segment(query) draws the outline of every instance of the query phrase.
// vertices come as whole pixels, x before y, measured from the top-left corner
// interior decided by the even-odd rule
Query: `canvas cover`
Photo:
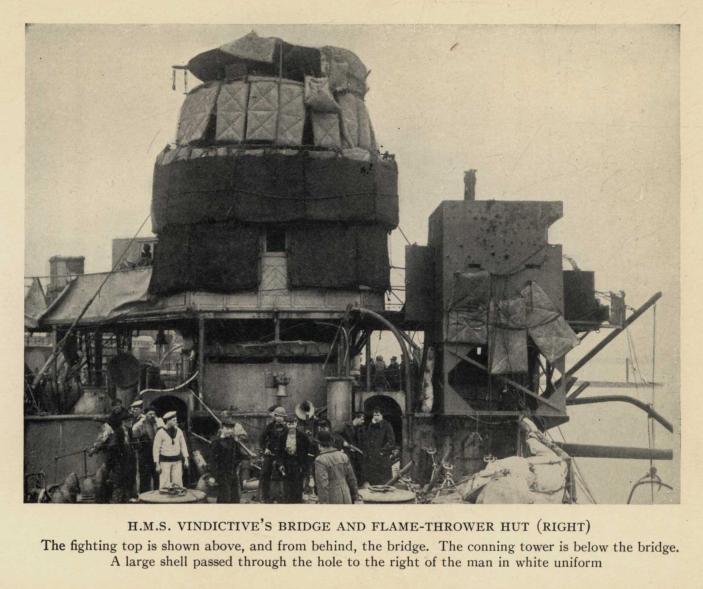
[[[256,290],[258,283],[259,228],[233,223],[213,223],[187,226],[166,230],[159,235],[159,242],[155,251],[153,270],[149,290],[150,294],[165,295],[186,291],[231,292]]]
[[[320,48],[307,47],[288,43],[280,39],[271,37],[259,37],[254,31],[241,38],[194,56],[188,63],[188,70],[202,81],[223,80],[227,71],[241,71],[241,75],[252,74],[280,76],[285,79],[303,81],[305,76],[326,77],[330,79],[330,88],[334,91],[352,92],[362,97],[366,94],[368,70],[359,57],[351,51],[343,48],[328,46]]]
[[[344,147],[351,148],[359,147],[371,151],[376,151],[375,138],[371,123],[370,117],[364,101],[356,95],[351,93],[346,93],[338,96],[337,101],[340,106],[343,134],[343,143]]]
[[[176,140],[178,144],[185,144],[199,141],[203,139],[209,123],[210,117],[214,110],[216,101],[219,91],[219,84],[205,84],[195,88],[189,92],[182,106],[180,113]]]
[[[246,141],[264,141],[273,142],[276,137],[278,109],[278,85],[276,81],[268,79],[251,81],[247,111],[247,118]]]
[[[398,225],[397,164],[392,160],[375,159],[371,162],[361,162],[343,157],[314,158],[301,151],[288,156],[279,151],[265,156],[249,155],[250,151],[239,154],[236,148],[211,148],[195,159],[179,159],[172,154],[180,150],[171,150],[158,160],[154,170],[152,209],[152,226],[155,234],[171,226],[216,221],[261,222],[324,221],[379,224],[389,229]]]
[[[376,226],[344,226],[336,224],[313,226],[297,226],[289,230],[289,246],[288,263],[289,283],[292,288],[326,288],[355,289],[364,286],[381,293],[389,288],[390,272],[387,243],[387,232],[384,228]]]
[[[223,84],[217,100],[216,141],[243,142],[245,138],[245,126],[249,89],[249,85],[242,81],[236,81]]]
[[[491,374],[502,374],[527,372],[528,368],[526,318],[526,308],[524,299],[520,297],[512,299],[506,299],[491,303],[489,321],[490,325],[489,336],[489,365]]]
[[[317,113],[337,113],[340,109],[331,92],[328,78],[320,78],[309,76],[305,76],[305,104]]]
[[[368,71],[366,67],[356,54],[346,49],[330,46],[320,48],[321,60],[321,67],[323,74],[330,79],[330,88],[335,92],[345,91],[352,92],[363,98],[367,91],[366,79],[368,75]]]
[[[279,103],[277,129],[276,141],[277,145],[300,146],[303,141],[303,134],[305,119],[304,90],[302,85],[289,83],[281,83],[279,89]]]
[[[541,352],[550,363],[554,363],[572,349],[579,344],[580,340],[542,288],[532,280],[521,292],[526,308],[526,315],[525,322],[530,336]]]
[[[339,115],[335,113],[321,112],[312,112],[311,115],[313,130],[314,144],[319,147],[334,148],[341,148],[341,139]]]
[[[490,274],[484,271],[476,272],[457,273],[454,277],[452,291],[449,297],[445,336],[447,341],[454,343],[461,343],[477,345],[487,344],[488,338],[487,320],[488,316],[488,304],[490,293]]]
[[[223,45],[219,49],[223,52],[244,60],[273,63],[274,59],[274,55],[277,45],[278,39],[271,37],[260,37],[253,30],[246,35]]]
[[[100,322],[116,318],[132,309],[135,304],[144,303],[148,300],[148,289],[153,268],[147,267],[111,273],[86,274],[77,276],[42,316],[39,323],[51,324],[71,324],[78,317],[94,295],[100,289],[98,296],[90,303],[81,320],[81,324]]]
[[[344,147],[351,148],[359,146],[359,127],[357,107],[357,103],[358,97],[350,93],[339,95],[338,100],[340,107],[343,135],[343,143]]]

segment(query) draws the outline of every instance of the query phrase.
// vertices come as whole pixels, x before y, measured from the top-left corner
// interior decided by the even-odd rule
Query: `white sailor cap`
[[[142,400],[137,400],[132,403],[131,403],[130,407],[137,408],[142,408],[144,404]]]
[[[164,422],[168,421],[173,418],[177,417],[177,412],[175,411],[169,411],[163,415],[163,418]]]

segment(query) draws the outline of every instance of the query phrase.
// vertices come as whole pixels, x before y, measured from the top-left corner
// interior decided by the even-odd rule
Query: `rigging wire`
[[[573,472],[576,483],[580,486],[586,496],[594,504],[598,504],[592,492],[580,470],[575,458],[571,456],[571,463],[573,468]],[[557,430],[562,439],[563,443],[567,441],[560,426],[557,426]],[[551,434],[545,431],[550,439],[552,439]]]
[[[409,240],[405,233],[400,225],[398,225],[398,229],[406,241],[408,245],[412,245]]]
[[[652,339],[652,369],[651,384],[652,382],[651,405],[653,409],[655,407],[656,393],[655,379],[656,359],[656,302],[653,308]],[[653,479],[655,471],[653,456],[653,449],[656,448],[655,427],[653,417],[649,414],[648,421],[648,428],[651,433],[650,436],[651,441],[650,450],[650,473]],[[650,484],[651,498],[651,502],[654,503],[654,483]]]

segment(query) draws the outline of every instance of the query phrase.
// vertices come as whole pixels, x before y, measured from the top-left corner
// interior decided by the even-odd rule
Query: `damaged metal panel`
[[[434,287],[435,282],[433,252],[429,246],[410,245],[405,247],[405,285],[406,289],[405,306],[405,318],[410,321],[429,322],[433,314]]]

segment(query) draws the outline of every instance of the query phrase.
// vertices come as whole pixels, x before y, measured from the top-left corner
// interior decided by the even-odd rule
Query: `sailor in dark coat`
[[[217,498],[217,503],[240,503],[240,492],[239,465],[247,456],[236,436],[236,429],[237,423],[233,416],[225,415],[222,419],[222,425],[219,436],[212,443],[210,449],[210,463],[212,472],[217,482],[218,487]]]
[[[332,442],[332,446],[338,450],[342,450],[344,446],[345,442],[344,438],[340,435],[332,432],[331,429],[331,422],[327,419],[320,419],[317,424],[317,438],[318,450],[315,454],[319,453],[319,434],[322,432],[326,432],[330,433]]]
[[[260,440],[260,448],[263,454],[263,461],[260,478],[259,489],[259,500],[263,503],[271,503],[271,483],[273,472],[274,450],[279,445],[278,438],[287,434],[287,429],[285,425],[285,420],[287,416],[287,411],[282,407],[278,406],[274,406],[268,409],[272,417],[272,421],[265,427]]]
[[[159,477],[155,470],[155,466],[152,456],[153,442],[157,431],[163,424],[156,414],[155,410],[150,406],[144,414],[143,402],[139,399],[130,406],[133,422],[131,428],[132,439],[136,452],[139,476],[139,493],[159,489]]]
[[[287,419],[286,426],[287,430],[284,436],[276,436],[272,450],[274,459],[273,464],[273,478],[282,481],[282,494],[281,503],[302,503],[305,474],[309,472],[315,449],[309,437],[297,429],[297,420],[293,417]]]
[[[94,445],[88,450],[88,455],[92,455],[98,452],[104,452],[106,456],[105,464],[106,474],[106,482],[109,486],[109,503],[125,503],[133,496],[136,471],[136,462],[133,450],[130,445],[130,435],[123,422],[128,418],[127,412],[121,409],[110,414],[103,429]]]
[[[351,424],[345,425],[340,435],[344,442],[342,448],[349,458],[359,485],[363,484],[364,480],[363,471],[363,450],[365,443],[365,433],[366,429],[365,422],[365,417],[363,412],[356,412],[354,416]]]
[[[374,409],[371,422],[367,427],[365,432],[364,463],[364,471],[366,480],[372,485],[382,485],[392,478],[391,455],[395,447],[395,438],[392,426],[384,420],[380,409]]]

